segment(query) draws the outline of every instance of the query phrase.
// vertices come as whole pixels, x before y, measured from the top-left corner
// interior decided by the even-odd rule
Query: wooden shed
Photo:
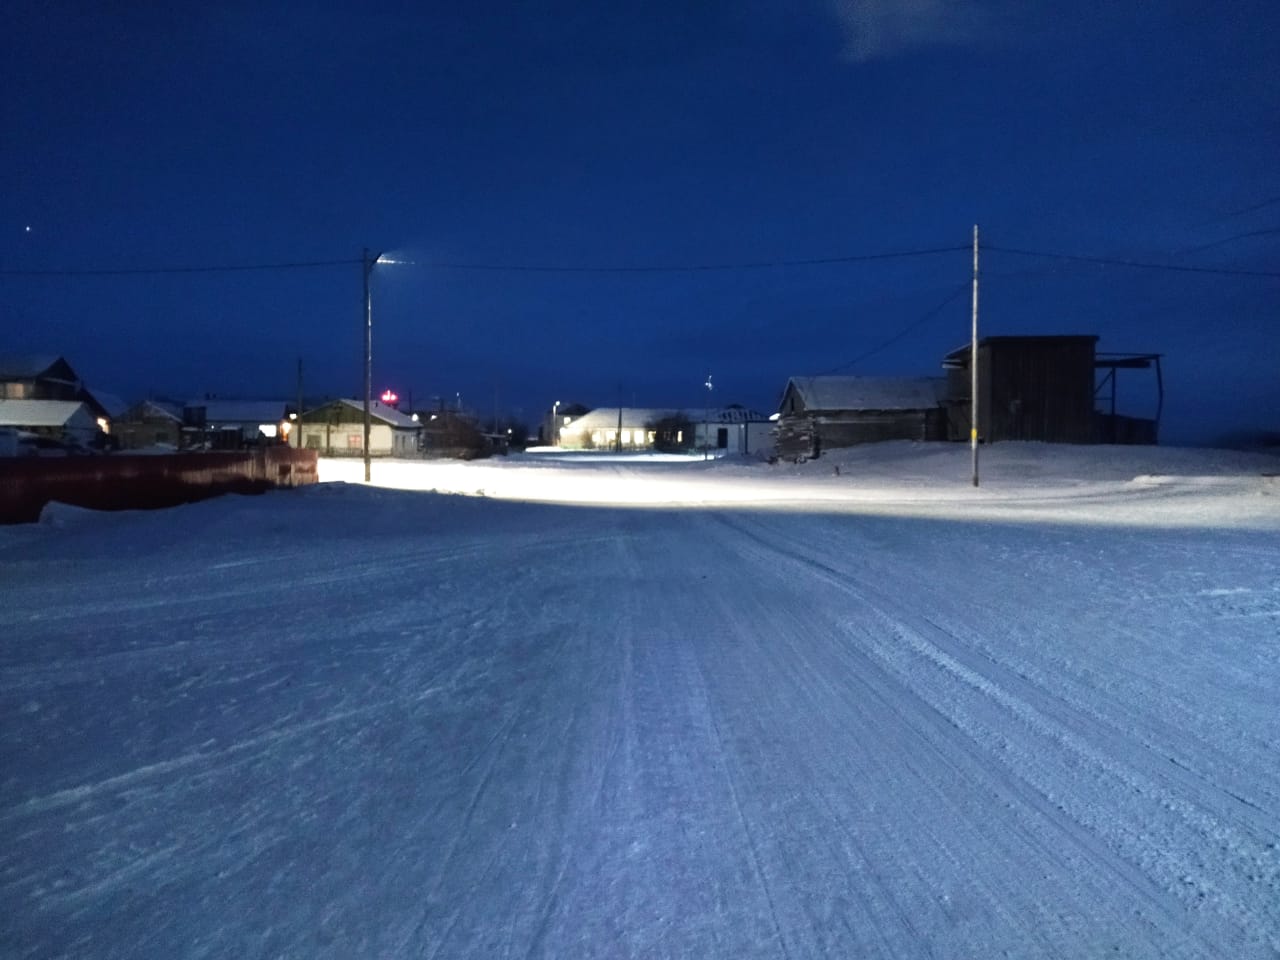
[[[896,378],[824,376],[790,378],[784,391],[778,414],[777,453],[781,458],[797,460],[817,457],[823,449],[890,440],[940,440],[946,438],[946,418],[944,406],[947,382],[941,378]]]
[[[995,336],[979,340],[979,437],[984,441],[1017,440],[1076,443],[1156,444],[1164,394],[1159,353],[1101,353],[1096,350],[1097,335],[1064,335],[1060,336]],[[950,352],[942,362],[948,373],[947,406],[947,437],[953,440],[968,440],[970,428],[971,348],[966,346]],[[1117,410],[1117,379],[1120,370],[1154,371],[1154,417],[1126,415]]]
[[[1097,335],[1063,335],[1059,336],[997,336],[981,339],[978,344],[979,438],[986,442],[1013,440],[1078,443],[1088,443],[1094,439],[1094,378]],[[970,431],[971,347],[963,347],[949,353],[942,362],[948,373],[947,406],[949,440],[968,440]]]

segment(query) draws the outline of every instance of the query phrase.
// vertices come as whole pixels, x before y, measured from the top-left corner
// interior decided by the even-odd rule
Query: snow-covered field
[[[150,513],[97,514],[54,506],[40,525],[0,528],[0,955],[7,957],[1274,957],[1280,954],[1280,495],[1276,458],[1199,451],[999,445],[983,451],[983,486],[971,488],[967,449],[889,443],[801,465],[520,458],[473,464],[374,463],[376,488],[341,483]],[[362,476],[360,463],[322,462],[325,479]]]

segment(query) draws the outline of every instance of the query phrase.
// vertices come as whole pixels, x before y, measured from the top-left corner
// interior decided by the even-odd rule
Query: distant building
[[[120,450],[135,450],[156,447],[168,447],[177,450],[182,446],[183,417],[181,408],[177,405],[160,401],[146,400],[134,405],[112,422],[112,435]]]
[[[1163,393],[1158,354],[1117,354],[1096,352],[1096,335],[1065,335],[1057,336],[998,336],[983,338],[978,342],[978,434],[983,442],[1015,440],[1069,443],[1156,443]],[[942,362],[948,374],[947,406],[949,440],[969,440],[971,417],[971,346],[954,349]],[[1120,415],[1116,410],[1116,379],[1122,369],[1155,369],[1158,398],[1153,419]]]
[[[73,451],[99,446],[103,436],[94,413],[86,403],[76,400],[14,399],[0,399],[0,427],[15,431],[15,436],[28,435],[31,447],[60,447]]]
[[[317,450],[322,456],[364,456],[364,409],[363,400],[338,399],[307,411],[300,418],[300,427],[294,427],[304,448]],[[418,452],[421,426],[417,419],[378,401],[372,401],[370,409],[371,426],[369,450],[370,456],[415,456]]]
[[[94,418],[97,429],[105,434],[110,431],[110,420],[123,411],[124,405],[112,395],[89,389],[63,357],[52,355],[0,355],[0,399],[19,400],[75,401],[84,403]]]
[[[227,400],[208,398],[186,402],[183,409],[183,446],[217,450],[232,450],[284,442],[285,425],[291,423],[288,417],[291,405],[285,400]]]
[[[636,452],[652,450],[689,451],[708,449],[725,453],[753,453],[771,446],[772,427],[765,415],[734,404],[730,407],[697,409],[667,408],[601,407],[574,419],[559,429],[559,445],[567,449],[586,450],[618,450]]]
[[[801,460],[819,456],[822,450],[888,440],[940,440],[946,438],[946,380],[939,378],[903,378],[820,376],[790,378],[784,390],[778,413],[776,442],[778,455],[784,459]]]

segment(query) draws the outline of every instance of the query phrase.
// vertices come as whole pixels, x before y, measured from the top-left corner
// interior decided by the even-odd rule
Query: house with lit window
[[[215,398],[188,401],[183,407],[183,446],[214,450],[233,450],[284,442],[291,421],[288,415],[292,408],[286,400],[227,400]]]
[[[728,407],[694,409],[664,408],[602,407],[580,416],[559,429],[559,445],[564,448],[578,450],[597,450],[690,452],[704,450],[741,454],[761,452],[771,444],[771,425],[764,415],[738,405]]]
[[[85,404],[101,432],[108,432],[110,420],[123,411],[124,405],[112,395],[90,390],[64,358],[52,355],[0,355],[0,399],[38,401],[73,401]]]
[[[293,428],[304,449],[312,449],[327,457],[364,456],[364,400],[340,398],[307,411],[300,417],[300,425]],[[379,401],[372,401],[370,408],[370,436],[369,451],[371,456],[414,456],[418,454],[421,425],[416,415],[411,416]]]

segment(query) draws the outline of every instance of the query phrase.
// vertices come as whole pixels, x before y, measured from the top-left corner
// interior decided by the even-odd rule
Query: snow
[[[524,458],[465,464],[374,462],[375,487],[339,482],[258,497],[227,497],[162,512],[102,514],[54,505],[40,524],[0,529],[0,939],[5,957],[1274,957],[1280,950],[1280,509],[1274,458],[1213,452],[1001,445],[983,450],[983,486],[969,485],[967,449],[887,443],[800,465]],[[324,461],[321,475],[339,478],[362,464]]]

